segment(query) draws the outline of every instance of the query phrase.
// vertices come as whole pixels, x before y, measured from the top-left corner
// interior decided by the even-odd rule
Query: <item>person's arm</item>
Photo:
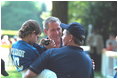
[[[38,44],[34,43],[33,46],[34,47],[37,49],[40,54],[41,54],[47,50],[51,48],[55,48],[55,46],[56,46],[54,41],[52,40],[51,39],[48,45],[41,44],[43,43]],[[45,39],[40,40],[43,41]]]
[[[40,54],[42,54],[45,50],[46,52],[47,48],[43,46],[39,45],[35,43],[34,42],[33,47],[35,47],[37,49]]]
[[[38,74],[40,74],[43,69],[47,68],[47,66],[49,59],[49,52],[52,52],[49,50],[45,51],[47,52],[42,53],[42,55],[35,61],[31,64],[29,68],[26,72],[24,76],[26,78],[30,78],[38,76]]]

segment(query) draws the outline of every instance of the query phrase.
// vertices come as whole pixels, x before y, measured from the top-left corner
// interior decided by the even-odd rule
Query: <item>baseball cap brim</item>
[[[64,29],[68,29],[69,25],[67,24],[61,23],[60,26]]]

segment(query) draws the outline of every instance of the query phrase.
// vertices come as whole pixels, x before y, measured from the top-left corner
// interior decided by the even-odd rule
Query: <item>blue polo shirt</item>
[[[58,78],[84,78],[91,77],[93,67],[92,66],[92,62],[90,57],[84,52],[83,53],[83,49],[79,47],[71,46],[65,46],[61,48],[54,48],[50,49],[43,53],[41,55],[31,66],[30,64],[30,69],[34,72],[38,74],[40,74],[40,73],[43,69],[47,69],[46,68],[51,70],[55,72],[56,73]]]

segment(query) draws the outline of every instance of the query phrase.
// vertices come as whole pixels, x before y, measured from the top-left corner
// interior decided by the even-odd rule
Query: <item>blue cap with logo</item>
[[[61,25],[60,25],[62,28],[67,30],[67,32],[68,30],[70,34],[71,33],[74,37],[78,39],[83,40],[85,39],[85,32],[84,28],[80,23],[74,22],[73,23],[67,24],[61,23]]]

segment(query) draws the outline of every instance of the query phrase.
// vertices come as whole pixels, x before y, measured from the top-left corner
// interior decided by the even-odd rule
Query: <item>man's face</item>
[[[48,24],[48,30],[45,31],[46,35],[51,39],[56,40],[60,39],[62,34],[62,28],[61,28],[59,23],[57,22],[52,22]]]
[[[64,30],[63,32],[62,41],[64,46],[68,45],[70,40],[72,40],[71,35],[69,34],[67,34],[67,30]]]

